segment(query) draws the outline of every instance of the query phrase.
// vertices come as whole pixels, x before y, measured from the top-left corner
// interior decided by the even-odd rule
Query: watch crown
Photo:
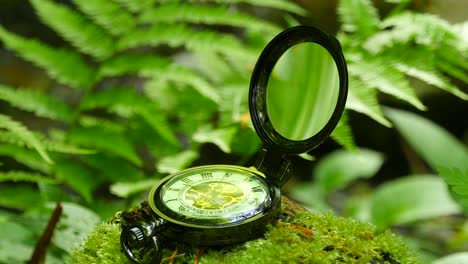
[[[132,244],[135,243],[135,244],[138,243],[143,242],[145,239],[145,237],[142,231],[139,227],[134,227],[130,229],[130,233],[129,238],[130,239]]]

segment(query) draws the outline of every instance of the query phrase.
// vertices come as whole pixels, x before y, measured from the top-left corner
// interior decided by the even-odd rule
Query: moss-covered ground
[[[300,212],[292,216],[290,215],[270,226],[264,237],[231,247],[219,248],[199,248],[181,244],[167,245],[163,253],[163,263],[198,263],[203,264],[224,263],[228,264],[251,263],[310,263],[315,264],[336,263],[407,264],[418,263],[414,255],[397,236],[388,231],[378,234],[372,225],[347,218],[337,217],[331,213],[319,214],[308,212]],[[73,254],[69,263],[76,264],[99,263],[99,264],[130,263],[121,251],[119,240],[121,228],[118,219],[114,219],[112,222],[99,224],[90,235]]]

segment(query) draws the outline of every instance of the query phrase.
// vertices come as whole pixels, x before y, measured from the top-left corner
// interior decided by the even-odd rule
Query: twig
[[[194,259],[194,264],[198,264],[200,259],[201,259],[201,257],[205,249],[206,248],[202,247],[200,248],[195,260]]]
[[[36,245],[35,249],[31,258],[28,264],[44,264],[48,247],[50,243],[54,231],[57,224],[59,220],[63,209],[60,202],[58,201],[51,217],[40,239]]]

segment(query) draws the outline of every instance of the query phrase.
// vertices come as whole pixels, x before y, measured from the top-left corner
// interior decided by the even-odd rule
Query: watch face
[[[164,179],[162,183],[151,192],[149,201],[153,209],[167,219],[190,224],[217,224],[234,223],[242,221],[262,213],[271,202],[270,188],[263,177],[248,170],[242,167],[217,165],[213,166],[208,166],[196,167],[182,172]]]

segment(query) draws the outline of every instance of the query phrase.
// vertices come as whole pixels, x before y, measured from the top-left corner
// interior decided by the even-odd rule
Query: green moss
[[[220,249],[208,249],[204,251],[200,260],[199,264],[228,263],[314,263],[318,264],[327,263],[394,263],[409,264],[418,263],[414,256],[400,239],[389,231],[376,235],[373,225],[363,223],[352,219],[337,217],[330,213],[324,214],[316,214],[308,212],[304,212],[289,220],[281,221],[270,227],[264,238],[254,240],[233,247]],[[121,251],[119,242],[120,226],[117,222],[111,223],[105,223],[97,226],[92,233],[72,255],[70,263],[74,264],[93,263],[107,264],[114,263],[129,263]],[[184,245],[174,245],[164,250],[163,257],[171,257],[176,246],[180,255],[173,263],[193,263],[200,249]]]

